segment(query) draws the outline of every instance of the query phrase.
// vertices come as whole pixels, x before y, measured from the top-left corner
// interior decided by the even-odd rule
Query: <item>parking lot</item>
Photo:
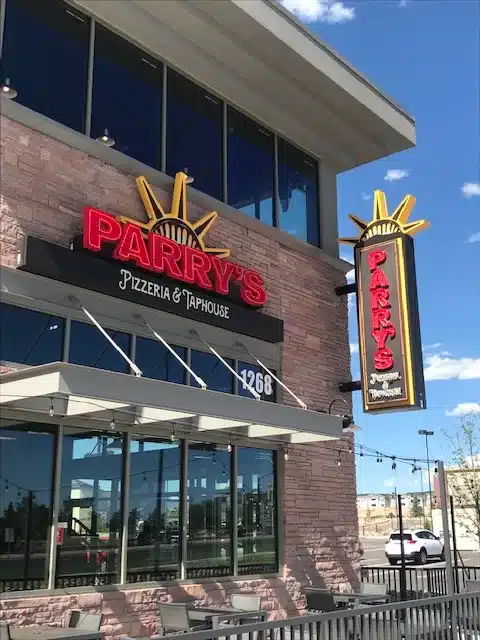
[[[387,537],[378,537],[374,538],[359,538],[364,550],[364,554],[361,562],[362,566],[377,567],[386,567],[390,566],[385,556],[384,550]],[[480,566],[480,552],[468,551],[460,551],[465,566]],[[435,560],[430,560],[427,566],[436,567],[444,567],[446,562],[439,562]],[[407,566],[415,566],[410,563]]]

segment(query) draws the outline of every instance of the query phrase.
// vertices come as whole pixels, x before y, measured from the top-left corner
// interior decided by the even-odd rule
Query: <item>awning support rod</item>
[[[190,333],[196,336],[217,358],[221,362],[250,392],[257,401],[261,399],[260,393],[259,395],[256,390],[248,384],[246,382],[228,363],[207,341],[205,341],[195,329],[191,329]]]
[[[125,353],[120,347],[105,330],[89,311],[83,306],[75,296],[69,296],[69,300],[76,305],[78,305],[83,312],[110,343],[120,354],[134,372],[137,377],[142,377],[142,372],[137,366]]]
[[[139,314],[133,314],[134,318],[142,321],[145,326],[147,327],[157,340],[159,340],[167,349],[188,372],[196,381],[203,390],[207,389],[207,385],[191,368],[178,354],[164,339],[158,332],[154,330],[152,326]]]
[[[253,354],[249,350],[243,343],[237,341],[236,345],[244,349],[259,365],[262,368],[285,390],[290,394],[303,409],[308,409],[307,405],[286,385],[282,381],[261,361]]]

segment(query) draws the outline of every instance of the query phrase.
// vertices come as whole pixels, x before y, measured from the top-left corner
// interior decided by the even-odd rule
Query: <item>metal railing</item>
[[[447,589],[446,569],[442,567],[405,567],[405,573],[406,577],[407,599],[411,600],[428,596],[437,596],[446,595]],[[392,601],[400,601],[400,577],[401,567],[361,567],[361,581],[366,583],[381,584],[387,585],[387,593]],[[465,587],[467,580],[480,580],[480,566],[463,566],[458,568],[458,574],[457,591],[462,591]]]
[[[379,640],[480,640],[480,592],[445,596],[401,603],[345,609],[329,613],[309,614],[305,616],[252,624],[225,626],[220,629],[186,633],[181,635],[182,640]],[[167,636],[161,640],[178,640],[178,635]]]

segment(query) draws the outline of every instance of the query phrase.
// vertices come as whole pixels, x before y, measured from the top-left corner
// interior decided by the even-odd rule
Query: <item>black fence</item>
[[[406,596],[408,600],[447,595],[447,580],[445,568],[427,567],[405,567]],[[400,601],[401,587],[400,580],[402,567],[361,567],[361,581],[365,583],[383,584],[387,585],[387,592],[391,601]],[[463,566],[458,568],[458,572],[454,567],[454,577],[457,591],[464,591],[467,580],[480,580],[480,567]]]

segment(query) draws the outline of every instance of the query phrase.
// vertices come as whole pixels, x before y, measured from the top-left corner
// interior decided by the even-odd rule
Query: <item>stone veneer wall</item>
[[[0,596],[0,617],[15,625],[58,622],[69,609],[76,608],[104,613],[103,629],[108,636],[129,635],[150,635],[156,631],[156,603],[161,599],[178,601],[191,595],[205,602],[222,602],[232,591],[253,590],[262,595],[264,605],[274,617],[290,615],[305,609],[302,585],[315,584],[344,589],[357,584],[360,564],[356,502],[354,457],[347,452],[347,437],[342,444],[344,464],[338,468],[335,452],[318,444],[300,445],[290,448],[289,460],[285,462],[283,504],[284,532],[284,571],[281,578],[210,582],[204,584],[119,590],[23,598]],[[312,408],[325,409],[333,398],[338,397],[338,382],[348,379],[350,357],[347,330],[346,300],[335,296],[334,288],[346,283],[343,273],[320,258],[309,257],[269,238],[269,229],[258,224],[258,232],[220,216],[207,241],[213,246],[229,246],[234,260],[257,269],[265,279],[269,295],[265,311],[284,318],[283,379]],[[114,214],[144,215],[133,177],[105,163],[6,118],[1,117],[1,174],[0,229],[1,265],[15,267],[17,237],[22,230],[46,239],[66,245],[81,228],[83,207],[89,204]],[[159,199],[169,207],[170,194],[155,189]],[[203,212],[191,204],[189,214],[193,220]]]

